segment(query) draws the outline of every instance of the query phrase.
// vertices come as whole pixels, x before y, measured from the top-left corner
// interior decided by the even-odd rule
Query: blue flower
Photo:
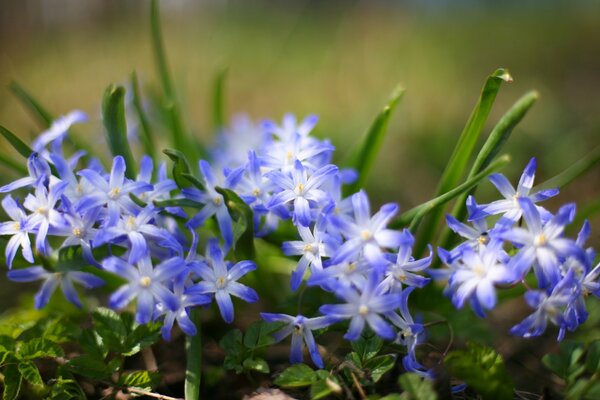
[[[32,143],[32,149],[37,152],[48,153],[45,149],[48,144],[52,144],[52,149],[54,153],[59,154],[61,153],[61,149],[62,143],[67,134],[70,127],[76,123],[86,122],[88,119],[86,114],[79,110],[74,110],[63,116],[56,119],[47,130],[41,133]]]
[[[412,256],[412,247],[414,243],[414,238],[410,232],[406,229],[402,231],[403,239],[398,251],[397,255],[389,254],[387,256],[390,261],[387,267],[384,279],[381,285],[386,292],[401,292],[403,284],[409,286],[418,287],[420,288],[426,285],[430,279],[417,274],[416,272],[424,271],[431,263],[433,258],[433,253],[429,245],[430,252],[429,256],[416,261]]]
[[[367,323],[376,334],[385,339],[391,340],[396,337],[395,331],[384,319],[381,315],[392,311],[401,306],[402,298],[396,294],[383,294],[377,289],[376,284],[379,280],[376,274],[372,274],[363,288],[362,293],[352,288],[341,287],[337,288],[336,295],[347,302],[344,304],[337,304],[333,305],[327,304],[320,307],[319,311],[323,314],[338,320],[351,319],[350,325],[348,330],[344,337],[348,340],[357,340]]]
[[[0,223],[0,235],[9,235],[13,236],[9,240],[6,246],[5,253],[6,260],[9,270],[12,266],[12,263],[20,246],[21,247],[23,256],[28,262],[33,263],[34,261],[29,234],[36,231],[37,223],[31,219],[9,194],[2,201],[2,206],[5,211],[12,220]]]
[[[35,298],[35,307],[38,309],[42,308],[47,304],[58,285],[67,299],[72,303],[78,307],[83,307],[78,295],[73,285],[73,282],[78,283],[89,289],[98,287],[103,285],[104,281],[100,278],[90,273],[79,271],[50,272],[39,266],[35,266],[27,268],[12,270],[7,273],[7,277],[11,280],[17,282],[29,282],[37,280],[45,280]]]
[[[494,215],[502,213],[503,217],[500,221],[501,224],[506,224],[511,225],[517,222],[521,218],[522,214],[521,204],[519,199],[528,199],[533,203],[537,203],[559,194],[559,189],[550,189],[544,190],[534,193],[530,193],[533,186],[537,162],[535,158],[532,158],[526,167],[515,190],[506,177],[498,173],[490,175],[488,178],[505,198],[480,207],[479,211],[475,212],[471,215],[471,219],[476,220],[489,215]],[[537,206],[545,220],[551,215],[541,207]]]
[[[460,244],[456,250],[459,251],[463,246],[468,246],[477,251],[488,243],[490,239],[490,230],[485,218],[476,219],[471,221],[472,226],[460,222],[450,215],[446,215],[447,224],[450,229],[467,240]],[[479,206],[476,202],[473,196],[469,196],[466,202],[469,215],[472,216],[479,210]]]
[[[371,217],[369,201],[365,193],[361,191],[352,196],[352,201],[354,218],[350,219],[342,215],[333,216],[332,221],[347,240],[336,252],[335,256],[331,259],[332,264],[337,264],[362,252],[366,258],[373,267],[385,268],[389,261],[385,257],[381,248],[396,248],[402,243],[402,236],[401,232],[385,228],[397,212],[399,207],[395,204],[389,203],[382,206],[379,212]]]
[[[307,347],[312,360],[315,365],[320,368],[324,368],[323,361],[319,353],[312,331],[326,327],[332,324],[335,320],[328,317],[323,317],[307,318],[302,315],[293,316],[284,314],[265,313],[261,313],[261,317],[268,322],[283,322],[287,324],[279,331],[274,334],[274,337],[277,342],[292,334],[292,340],[290,352],[290,363],[303,363],[303,343]]]
[[[10,183],[1,187],[0,188],[0,193],[6,193],[25,187],[42,185],[46,185],[50,175],[50,167],[47,161],[41,157],[39,153],[34,152],[27,158],[27,165],[29,176],[24,177]]]
[[[226,205],[223,196],[216,191],[217,183],[209,163],[203,160],[199,160],[199,167],[204,185],[205,186],[203,191],[193,188],[182,189],[182,193],[188,198],[204,204],[204,207],[193,217],[187,222],[186,227],[194,229],[200,227],[209,218],[215,214],[218,226],[225,243],[228,248],[233,245],[233,222]],[[244,168],[239,168],[228,176],[223,186],[231,189],[240,178]]]
[[[228,323],[232,322],[234,318],[234,310],[231,298],[232,295],[250,303],[258,301],[258,295],[253,289],[236,281],[246,274],[256,269],[256,265],[250,261],[240,261],[234,265],[231,262],[224,260],[224,255],[217,242],[216,239],[210,239],[207,246],[206,262],[199,268],[195,271],[203,280],[188,289],[188,293],[193,294],[203,294],[214,293],[216,301],[223,319]]]
[[[109,301],[110,307],[116,309],[123,308],[137,297],[137,309],[135,319],[140,324],[148,323],[152,319],[155,306],[161,302],[166,309],[174,311],[178,309],[179,304],[177,299],[168,287],[171,281],[186,268],[179,258],[171,258],[154,267],[149,256],[140,259],[136,267],[115,256],[103,260],[102,267],[106,270],[126,279],[128,282],[111,295]]]
[[[499,237],[509,241],[519,247],[519,251],[510,263],[510,267],[523,277],[529,270],[533,266],[540,288],[546,288],[555,285],[561,278],[560,266],[562,261],[571,255],[583,260],[586,258],[582,249],[572,240],[562,236],[565,226],[573,221],[575,210],[575,204],[568,204],[560,208],[556,215],[549,221],[543,224],[542,218],[537,208],[528,198],[519,199],[520,207],[523,211],[523,216],[527,224],[527,229],[521,228],[514,228],[498,233]]]
[[[267,206],[270,210],[282,205],[293,204],[293,219],[295,223],[304,226],[308,226],[315,219],[310,211],[324,207],[329,200],[327,193],[319,188],[328,180],[332,178],[337,172],[338,168],[333,165],[327,165],[320,168],[309,176],[307,171],[300,161],[296,160],[291,174],[287,174],[280,171],[272,171],[264,175],[282,190],[272,196]]]

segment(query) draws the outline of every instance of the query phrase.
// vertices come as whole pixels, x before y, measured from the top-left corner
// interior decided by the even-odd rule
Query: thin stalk
[[[196,326],[198,331],[195,336],[186,336],[186,360],[187,360],[184,391],[185,393],[185,400],[200,400],[201,373],[202,359],[201,329],[200,322],[200,311],[197,307],[191,310],[191,317],[192,321]]]

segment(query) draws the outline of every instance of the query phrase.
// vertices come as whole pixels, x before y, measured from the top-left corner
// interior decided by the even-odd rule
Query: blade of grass
[[[15,161],[11,158],[6,156],[6,155],[0,153],[0,164],[16,172],[20,175],[24,175],[22,176],[28,175],[28,171],[26,167],[22,164]]]
[[[38,122],[43,129],[49,129],[56,117],[51,113],[36,100],[25,88],[15,81],[12,81],[9,87],[12,92],[21,102],[27,110]],[[71,134],[68,137],[68,141],[77,149],[85,150],[87,154],[92,154],[90,147],[77,139],[79,136],[70,129]]]
[[[212,108],[213,126],[213,132],[219,132],[224,127],[226,122],[225,119],[225,83],[227,75],[227,69],[223,67],[218,73],[215,79],[213,89],[212,98],[212,102],[213,110]]]
[[[402,87],[398,86],[393,91],[388,102],[383,109],[377,116],[362,140],[352,153],[349,159],[348,166],[356,169],[358,176],[357,180],[352,184],[345,187],[345,196],[356,192],[362,188],[367,179],[369,172],[383,142],[391,115],[405,92]]]
[[[424,217],[433,210],[445,204],[461,194],[473,188],[489,175],[497,171],[510,161],[510,155],[503,155],[492,162],[482,171],[458,186],[435,198],[428,201],[405,212],[398,216],[394,222],[390,224],[391,228],[396,229],[403,227],[410,224],[412,227],[416,227],[423,217]]]
[[[34,151],[26,144],[8,129],[0,125],[0,133],[11,145],[19,154],[26,158],[28,158]]]
[[[130,149],[127,134],[127,128],[125,116],[125,108],[124,104],[125,90],[122,86],[109,85],[104,94],[102,108],[103,122],[106,132],[107,141],[112,154],[115,156],[119,155],[123,157],[125,161],[126,167],[125,175],[131,179],[135,179],[137,167],[137,165]]]
[[[147,117],[143,109],[139,88],[139,83],[137,74],[134,70],[130,77],[130,82],[132,91],[133,105],[139,120],[142,134],[141,137],[142,144],[144,148],[145,153],[151,157],[156,165],[157,159],[157,152],[151,128]]]
[[[197,328],[197,334],[192,336],[186,335],[185,345],[186,353],[186,367],[184,391],[185,395],[185,400],[198,400],[200,397],[201,373],[202,361],[202,347],[201,330],[200,309],[197,307],[191,309],[191,318],[192,322]]]
[[[473,177],[487,166],[499,152],[510,136],[514,128],[522,119],[539,98],[539,94],[535,91],[531,91],[520,98],[501,118],[492,131],[478,154],[468,175],[467,179]],[[463,220],[466,215],[466,199],[475,190],[471,190],[460,195],[457,199],[451,214],[459,220]],[[443,233],[439,242],[441,247],[447,248],[453,237],[449,229],[445,226]]]
[[[436,197],[446,192],[457,185],[464,173],[466,167],[471,158],[473,152],[477,141],[488,117],[500,87],[503,82],[512,82],[512,78],[506,69],[498,69],[488,77],[483,87],[479,98],[461,134],[439,182],[435,195]],[[433,237],[443,215],[444,210],[440,207],[432,211],[429,217],[422,227],[419,239],[416,243],[414,251],[416,255],[420,255]]]
[[[600,160],[600,145],[590,152],[562,172],[555,176],[536,186],[532,189],[532,193],[541,190],[553,188],[561,188],[567,185],[596,165]]]

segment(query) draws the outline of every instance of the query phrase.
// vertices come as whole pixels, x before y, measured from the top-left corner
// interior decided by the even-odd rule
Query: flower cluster
[[[525,337],[538,336],[544,332],[549,321],[559,327],[558,339],[562,340],[566,331],[573,331],[587,319],[584,297],[590,294],[600,296],[600,264],[593,267],[595,252],[584,245],[591,231],[587,220],[577,238],[572,240],[564,235],[565,228],[574,221],[575,213],[575,204],[563,205],[554,215],[537,203],[556,195],[559,190],[551,189],[532,192],[536,163],[535,157],[525,168],[516,190],[502,174],[493,174],[488,178],[505,198],[486,205],[478,205],[471,196],[467,201],[467,208],[472,226],[466,225],[448,215],[447,222],[450,228],[466,240],[450,251],[439,249],[439,256],[449,269],[443,272],[432,272],[438,278],[449,278],[446,293],[458,309],[468,302],[478,316],[484,316],[485,310],[494,308],[497,301],[497,288],[513,286],[522,282],[526,286],[525,301],[535,310],[532,314],[511,329],[511,333]],[[495,225],[490,228],[488,221],[498,215]],[[527,278],[532,270],[535,280]],[[533,288],[534,281],[538,288]]]

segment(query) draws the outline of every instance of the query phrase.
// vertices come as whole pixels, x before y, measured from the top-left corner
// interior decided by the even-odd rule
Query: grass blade
[[[471,158],[473,152],[477,141],[488,117],[500,87],[503,82],[512,82],[512,78],[507,70],[500,68],[490,75],[483,86],[481,94],[461,134],[439,182],[435,195],[436,197],[448,191],[457,185],[464,173],[466,167]],[[426,245],[430,242],[433,237],[443,215],[444,210],[440,208],[434,210],[422,228],[422,232],[415,246],[415,254],[421,254]]]
[[[12,81],[9,86],[9,88],[14,95],[18,98],[25,107],[38,121],[42,127],[47,128],[51,125],[54,118],[50,112],[49,112],[35,99],[18,83],[16,81]]]
[[[397,229],[409,225],[413,227],[417,226],[421,219],[433,210],[445,204],[461,194],[471,189],[492,173],[496,172],[510,161],[509,155],[504,155],[491,162],[485,169],[458,186],[439,196],[409,210],[401,214],[391,225],[392,229]]]
[[[111,85],[105,90],[102,107],[103,123],[106,129],[107,141],[110,149],[113,156],[121,155],[124,159],[126,164],[126,168],[125,175],[131,179],[135,179],[137,167],[137,165],[130,149],[127,134],[127,128],[125,116],[125,108],[124,104],[125,90],[122,86]]]
[[[156,165],[157,157],[157,153],[152,131],[147,117],[143,109],[139,88],[139,81],[135,71],[131,73],[130,82],[132,91],[133,105],[139,120],[142,134],[141,136],[141,140],[145,153],[151,157]]]
[[[227,69],[223,67],[218,73],[215,79],[214,83],[212,101],[213,110],[212,114],[213,120],[213,132],[219,132],[224,127],[226,122],[225,119],[225,83],[227,75]]]
[[[514,128],[522,119],[537,100],[540,95],[535,91],[531,91],[523,96],[503,115],[490,134],[477,156],[467,178],[468,179],[474,176],[488,166],[501,149],[510,136]],[[466,215],[466,199],[473,190],[461,194],[457,199],[451,214],[459,220],[463,220]],[[451,231],[446,227],[439,242],[441,247],[446,248],[452,239]]]
[[[0,133],[11,145],[16,151],[24,157],[27,158],[34,152],[31,148],[20,139],[8,129],[0,125]]]
[[[600,160],[600,146],[598,146],[564,171],[540,184],[534,187],[531,192],[533,192],[545,189],[556,188],[561,188],[567,185],[596,165]]]
[[[0,164],[16,172],[20,175],[24,176],[28,175],[28,171],[26,167],[22,164],[5,155],[0,153]]]
[[[198,400],[200,397],[201,373],[202,361],[202,350],[201,327],[200,309],[197,307],[191,309],[191,318],[192,322],[197,328],[197,334],[192,336],[186,336],[185,346],[186,352],[186,368],[184,390],[185,396],[185,400]]]
[[[352,185],[345,187],[345,194],[348,195],[356,192],[362,188],[367,179],[369,171],[376,157],[383,142],[391,115],[405,92],[403,88],[397,87],[392,93],[388,102],[375,119],[361,142],[351,154],[348,166],[354,168],[358,173],[358,178]]]

